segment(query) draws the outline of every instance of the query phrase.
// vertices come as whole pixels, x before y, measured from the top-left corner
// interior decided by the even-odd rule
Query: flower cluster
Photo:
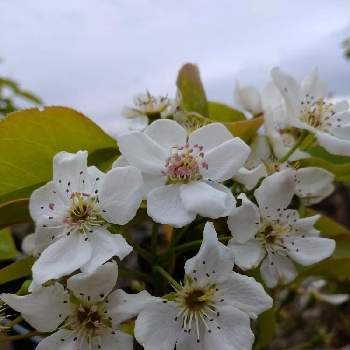
[[[133,337],[147,350],[182,350],[189,349],[250,350],[255,340],[250,325],[263,312],[271,308],[274,301],[265,290],[293,282],[297,275],[296,265],[308,266],[330,257],[335,249],[335,240],[321,236],[315,225],[320,215],[306,215],[305,206],[319,202],[334,191],[334,175],[327,170],[313,166],[300,166],[300,160],[307,159],[310,145],[318,145],[337,155],[350,155],[350,113],[345,102],[334,103],[328,100],[325,86],[314,70],[301,85],[278,68],[272,70],[272,81],[260,94],[255,88],[236,86],[236,102],[255,118],[264,118],[264,125],[249,144],[233,134],[223,123],[204,120],[202,127],[189,130],[177,121],[179,98],[155,97],[149,93],[135,98],[135,107],[127,109],[127,117],[142,122],[142,126],[118,136],[120,156],[106,174],[93,166],[88,166],[88,154],[85,150],[76,153],[60,152],[53,158],[53,180],[32,193],[30,200],[30,213],[35,223],[35,233],[25,241],[26,251],[35,256],[30,287],[24,295],[1,294],[2,301],[22,315],[26,322],[46,337],[38,345],[37,350],[58,350],[133,349]],[[141,211],[147,223],[153,222],[152,236],[139,245],[127,230],[133,220]],[[129,294],[116,287],[119,267],[144,281],[136,294]],[[139,272],[123,268],[125,257],[139,253]],[[175,269],[177,255],[198,249],[196,253],[187,257],[182,278],[182,267]],[[262,285],[244,272],[258,268],[253,275],[260,274]],[[168,231],[168,241],[160,235]]]

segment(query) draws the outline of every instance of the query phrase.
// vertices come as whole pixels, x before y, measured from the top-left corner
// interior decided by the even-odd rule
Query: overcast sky
[[[106,126],[118,117],[123,104],[130,103],[133,95],[146,89],[159,94],[174,94],[174,83],[177,71],[182,64],[189,61],[199,64],[208,94],[211,99],[220,100],[232,103],[232,93],[236,80],[260,86],[268,81],[270,68],[278,64],[300,78],[314,65],[318,66],[323,77],[328,81],[333,92],[338,95],[350,95],[350,62],[343,58],[341,43],[346,36],[350,36],[350,0],[342,0],[150,0],[0,0],[1,47],[0,56],[5,60],[0,66],[0,75],[8,75],[20,81],[23,86],[37,93],[48,104],[71,106],[85,113]]]

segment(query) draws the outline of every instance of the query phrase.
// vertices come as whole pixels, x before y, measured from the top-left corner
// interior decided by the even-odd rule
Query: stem
[[[183,288],[181,286],[177,281],[175,281],[171,275],[160,266],[159,267],[158,265],[154,267],[154,270],[160,273],[169,283],[173,288],[177,291]]]
[[[22,316],[18,316],[18,317],[11,321],[6,324],[6,327],[12,328],[14,326],[23,321],[23,317]]]
[[[8,336],[0,337],[0,342],[11,341],[15,341],[25,339],[36,336],[41,335],[42,333],[37,331],[34,331],[19,335]]]
[[[282,163],[286,162],[289,158],[297,149],[301,144],[307,136],[308,135],[308,131],[306,130],[302,130],[300,135],[298,139],[295,143],[293,147],[291,148],[290,149],[279,161]]]
[[[150,276],[140,271],[133,270],[126,268],[119,268],[119,275],[123,277],[133,277],[144,280],[150,282],[151,280]]]
[[[157,254],[157,245],[159,230],[159,224],[155,223],[153,223],[152,230],[151,244],[152,254],[155,257]]]

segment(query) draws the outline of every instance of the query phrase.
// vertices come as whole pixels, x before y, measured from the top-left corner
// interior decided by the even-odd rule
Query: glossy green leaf
[[[79,150],[87,150],[95,165],[102,164],[106,166],[117,156],[118,152],[116,141],[89,119],[82,114],[70,108],[58,107],[48,107],[40,109],[35,108],[12,113],[0,122],[0,203],[10,199],[27,198],[32,190],[51,179],[52,175],[52,158],[57,152],[64,151],[75,152]]]
[[[14,258],[18,256],[19,254],[18,250],[17,250],[11,233],[9,229],[2,229],[4,230],[0,230],[0,260],[9,260]]]
[[[18,260],[11,264],[0,270],[0,285],[12,281],[31,275],[31,268],[34,263],[35,259],[34,258],[30,256],[31,257],[26,257],[22,259]]]
[[[233,135],[242,138],[244,141],[249,142],[256,134],[258,130],[263,123],[264,120],[263,117],[259,117],[253,119],[242,121],[233,122],[227,123],[223,123],[231,132]]]
[[[208,105],[206,96],[205,92],[200,76],[199,70],[197,66],[190,63],[186,63],[180,70],[178,74],[177,81],[177,86],[181,94],[183,107],[187,112],[195,112],[205,117],[209,117]]]
[[[308,148],[307,151],[309,153],[313,156],[317,157],[332,163],[339,164],[345,164],[350,163],[350,156],[345,156],[335,155],[328,152],[322,147],[320,146],[313,146],[315,147]]]
[[[10,201],[0,205],[0,229],[6,227],[16,224],[24,223],[28,223],[32,221],[29,212],[29,199],[18,199],[20,200]]]
[[[209,111],[209,118],[212,120],[222,122],[231,122],[242,121],[246,120],[245,114],[225,104],[217,102],[210,102],[208,103]]]

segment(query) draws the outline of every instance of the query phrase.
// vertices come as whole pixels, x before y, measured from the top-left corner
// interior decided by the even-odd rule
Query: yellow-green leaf
[[[31,273],[31,268],[34,263],[35,259],[34,258],[30,256],[31,257],[26,257],[22,259],[18,260],[11,264],[0,270],[0,285],[12,281],[25,277],[29,276]]]
[[[29,212],[29,199],[19,199],[14,201],[10,201],[0,205],[0,229],[6,227],[16,224],[23,223],[32,222]]]
[[[48,181],[52,176],[52,158],[58,152],[62,151],[75,152],[79,150],[87,150],[96,165],[102,164],[116,156],[118,152],[116,141],[108,135],[92,121],[81,113],[69,108],[61,107],[46,107],[42,109],[33,108],[12,113],[0,122],[0,203],[10,199],[27,198],[33,189]],[[98,154],[97,160],[94,153]]]
[[[231,132],[233,135],[239,137],[248,142],[249,141],[256,135],[257,131],[263,123],[264,120],[263,117],[259,117],[253,119],[242,121],[233,122],[229,122],[223,123]]]
[[[199,70],[197,66],[190,63],[186,63],[180,70],[178,74],[177,81],[177,86],[181,94],[183,107],[187,112],[196,112],[205,117],[209,116],[207,100],[205,92],[200,76]]]
[[[9,260],[14,258],[18,256],[19,254],[18,250],[17,250],[11,233],[9,229],[2,229],[4,230],[0,230],[0,260]]]
[[[246,120],[244,113],[241,112],[225,104],[217,102],[210,102],[208,103],[209,111],[209,119],[216,121],[223,122],[233,122]]]
[[[275,311],[273,307],[260,315],[258,319],[257,328],[257,334],[254,349],[257,350],[263,349],[271,343],[275,336],[276,330],[276,320]]]

